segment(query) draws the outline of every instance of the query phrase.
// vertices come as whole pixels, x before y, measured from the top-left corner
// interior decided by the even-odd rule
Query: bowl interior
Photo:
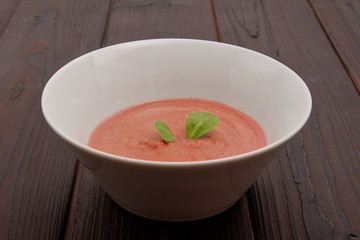
[[[256,52],[239,47],[215,42],[184,39],[158,39],[131,42],[112,46],[89,53],[70,62],[53,75],[45,87],[42,98],[42,107],[45,118],[53,129],[63,138],[86,145],[91,132],[96,125],[106,117],[124,107],[149,100],[179,97],[192,97],[209,99],[219,101],[237,108],[245,112],[256,120],[263,127],[269,145],[290,137],[300,130],[307,120],[311,109],[311,97],[308,88],[298,75],[282,64],[270,58]]]

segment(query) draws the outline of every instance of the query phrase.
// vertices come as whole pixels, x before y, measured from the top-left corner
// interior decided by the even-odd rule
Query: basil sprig
[[[160,120],[157,120],[153,122],[153,124],[155,128],[161,137],[167,142],[173,142],[175,140],[173,135],[170,129],[166,123]]]
[[[185,120],[186,134],[186,138],[190,138],[195,139],[210,131],[216,126],[219,121],[219,120],[218,116],[209,112],[201,111],[194,111],[190,113],[189,113]]]
[[[187,115],[185,122],[186,134],[186,138],[190,138],[195,139],[212,130],[216,126],[219,121],[219,117],[212,113],[204,111],[193,111]],[[173,135],[170,129],[166,123],[160,120],[155,120],[153,124],[155,128],[164,141],[168,142],[172,142],[175,140]]]

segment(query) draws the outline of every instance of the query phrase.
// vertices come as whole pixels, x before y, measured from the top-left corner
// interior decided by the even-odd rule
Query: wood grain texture
[[[360,68],[359,64],[360,60],[360,56],[358,53],[360,50],[360,2],[352,0],[336,0],[332,1],[324,0],[309,0],[310,3],[323,28],[326,32],[334,48],[341,58],[359,93],[360,91]]]
[[[135,40],[153,38],[174,38],[178,37],[185,38],[197,38],[217,41],[217,39],[210,1],[172,0],[173,1],[155,0],[137,0],[133,1],[127,0],[114,0],[111,12],[106,38],[106,45]]]
[[[0,6],[0,36],[5,29],[10,20],[14,13],[18,5],[21,0],[2,0]]]
[[[309,122],[301,132],[280,152],[276,161],[268,167],[251,190],[250,198],[257,217],[255,230],[258,239],[346,239],[360,235],[360,210],[359,199],[360,165],[359,138],[360,100],[359,95],[337,54],[313,12],[311,6],[305,1],[214,1],[216,17],[221,41],[244,46],[262,52],[275,58],[289,66],[303,78],[310,88],[313,98],[313,110]]]
[[[40,105],[40,100],[43,87],[51,75],[63,64],[73,58],[101,46],[101,41],[105,27],[109,1],[105,4],[99,4],[94,1],[33,1],[20,1],[16,7],[8,10],[14,11],[6,24],[6,30],[1,33],[0,57],[0,160],[0,239],[58,239],[62,238],[66,222],[68,206],[72,188],[76,165],[76,160],[61,140],[50,130],[42,116]]]

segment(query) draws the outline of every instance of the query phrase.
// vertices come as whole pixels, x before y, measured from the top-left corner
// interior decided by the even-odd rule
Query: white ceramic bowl
[[[214,215],[230,207],[237,202],[271,161],[277,150],[295,135],[305,124],[310,114],[312,102],[309,90],[299,76],[282,64],[262,54],[236,46],[210,41],[183,39],[153,39],[119,44],[94,51],[78,58],[67,64],[54,74],[45,87],[42,97],[42,111],[49,125],[73,150],[78,159],[89,169],[108,194],[122,207],[135,214],[152,219],[166,221],[183,221],[196,220]],[[100,152],[87,146],[88,137],[93,129],[102,119],[124,107],[149,100],[175,97],[192,97],[216,100],[240,109],[255,119],[263,127],[269,145],[258,150],[237,156],[214,160],[195,162],[160,162],[131,159]]]

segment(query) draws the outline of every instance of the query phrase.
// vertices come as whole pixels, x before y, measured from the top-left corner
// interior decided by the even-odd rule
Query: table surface
[[[0,11],[0,239],[360,239],[360,0],[187,0],[78,0],[74,1],[58,0],[1,0]],[[40,101],[43,87],[54,72],[71,60],[85,53],[106,46],[131,40],[174,37],[204,39],[228,43],[248,48],[273,57],[291,68],[302,77],[309,87],[313,98],[313,109],[309,121],[300,133],[280,151],[276,158],[238,203],[228,210],[212,218],[186,223],[165,223],[144,219],[127,212],[113,202],[91,175],[47,125],[42,115]]]

